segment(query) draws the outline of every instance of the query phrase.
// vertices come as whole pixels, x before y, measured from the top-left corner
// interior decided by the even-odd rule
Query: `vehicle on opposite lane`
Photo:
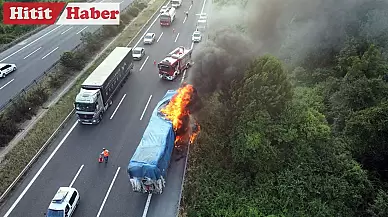
[[[15,64],[1,63],[0,64],[0,78],[4,78],[9,74],[15,71],[16,71],[17,68]]]

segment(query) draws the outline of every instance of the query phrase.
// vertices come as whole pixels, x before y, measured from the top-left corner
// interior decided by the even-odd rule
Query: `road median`
[[[43,149],[47,147],[60,130],[66,124],[62,121],[71,114],[73,110],[73,103],[76,95],[79,90],[82,83],[87,77],[102,61],[111,51],[115,47],[119,45],[131,45],[135,37],[139,36],[139,32],[143,30],[144,26],[150,22],[159,9],[167,0],[152,0],[148,2],[147,7],[140,11],[137,15],[128,25],[123,28],[121,33],[117,36],[106,46],[104,50],[97,55],[94,60],[89,63],[81,72],[75,73],[73,75],[77,74],[76,80],[71,83],[71,88],[54,104],[48,108],[45,114],[36,123],[22,140],[6,155],[0,167],[0,176],[2,180],[0,184],[0,192],[2,195],[0,199],[3,200],[6,196],[22,178],[28,170],[25,166],[31,167],[31,158],[35,162],[38,158],[37,153],[44,153]],[[69,120],[72,118],[66,118]]]

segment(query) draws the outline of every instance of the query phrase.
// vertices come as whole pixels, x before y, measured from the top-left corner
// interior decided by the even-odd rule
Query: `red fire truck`
[[[175,17],[176,14],[175,9],[174,7],[168,7],[162,14],[161,13],[159,18],[160,20],[160,25],[163,26],[170,26],[173,21],[174,21]]]
[[[159,72],[159,76],[160,78],[172,81],[173,80],[180,74],[186,70],[192,65],[191,58],[192,53],[192,49],[188,49],[183,47],[184,46],[180,46],[168,54],[158,65]]]

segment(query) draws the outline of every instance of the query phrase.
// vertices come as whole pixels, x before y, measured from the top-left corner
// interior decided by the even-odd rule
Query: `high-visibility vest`
[[[110,151],[107,150],[103,151],[103,153],[104,157],[108,157],[109,156],[109,152]]]

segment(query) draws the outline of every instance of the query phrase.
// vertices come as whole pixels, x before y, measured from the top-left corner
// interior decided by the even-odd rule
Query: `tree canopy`
[[[381,217],[388,215],[388,62],[384,50],[388,36],[380,34],[378,38],[367,37],[354,29],[349,29],[344,43],[335,45],[337,49],[332,49],[331,55],[324,56],[316,50],[322,60],[318,63],[309,56],[297,64],[288,64],[286,60],[274,55],[258,55],[243,70],[243,76],[238,76],[218,90],[202,97],[203,107],[197,115],[202,130],[196,142],[191,148],[183,200],[185,213],[190,217],[213,216],[231,217],[242,216],[368,216]]]

